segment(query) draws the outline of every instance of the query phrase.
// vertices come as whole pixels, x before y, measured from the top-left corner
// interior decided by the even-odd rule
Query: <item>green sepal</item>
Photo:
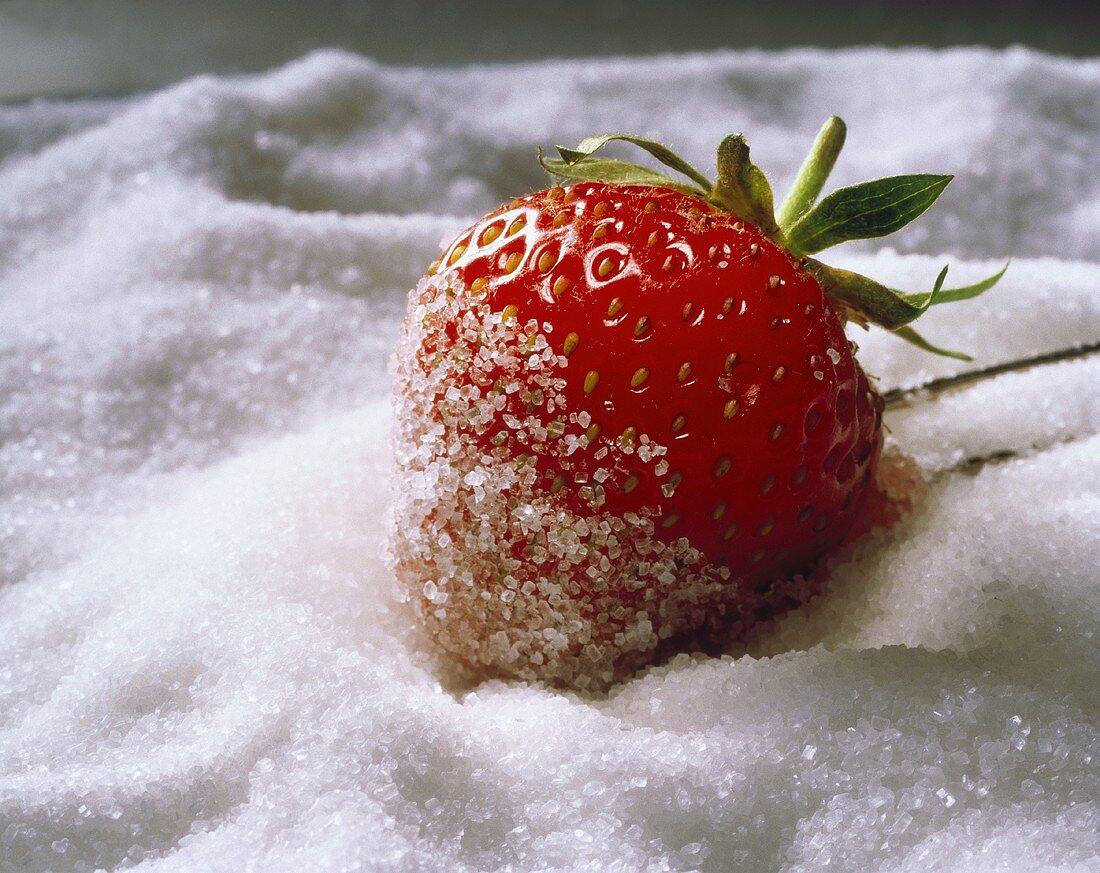
[[[704,192],[692,186],[674,180],[661,173],[644,166],[614,159],[604,158],[583,158],[572,164],[560,159],[544,157],[540,148],[538,158],[542,166],[554,176],[572,181],[597,181],[622,185],[646,185],[667,187],[686,194],[700,197],[705,196]]]
[[[895,330],[915,320],[937,301],[947,270],[942,270],[933,291],[920,295],[905,295],[860,274],[826,265],[809,258],[806,265],[816,275],[830,299],[842,306],[853,320],[862,323],[874,323],[889,330]]]
[[[1012,261],[1010,259],[999,272],[977,283],[964,287],[942,290],[937,294],[933,304],[939,304],[959,301],[973,298],[990,289],[1001,279]],[[904,294],[903,297],[910,302],[915,302],[924,295],[910,294]],[[946,274],[947,269],[946,265],[942,274]]]
[[[785,235],[794,223],[813,207],[838,157],[846,138],[846,126],[840,117],[831,116],[822,126],[787,195],[776,211],[776,220]]]
[[[574,150],[561,146],[556,147],[563,161],[571,166],[592,154],[611,141],[624,141],[642,148],[666,166],[688,177],[705,191],[710,191],[711,181],[685,160],[660,143],[637,136],[624,134],[605,134],[585,138]]]
[[[906,325],[890,331],[895,335],[926,351],[943,356],[963,361],[972,361],[972,357],[964,353],[945,349],[935,346],[929,342],[910,326]]]
[[[852,320],[865,326],[869,323],[877,324],[926,351],[964,361],[973,360],[969,355],[933,345],[909,325],[932,306],[942,302],[951,291],[942,289],[949,269],[946,264],[938,275],[931,291],[923,294],[904,294],[859,274],[827,266],[808,258],[807,266],[819,279],[830,299],[839,304]],[[982,292],[976,290],[971,296]]]
[[[714,203],[735,215],[756,225],[766,234],[774,238],[779,237],[779,229],[775,219],[772,189],[764,173],[750,159],[748,146],[743,136],[738,133],[726,137],[717,148],[717,182],[709,198]]]
[[[792,225],[786,235],[787,244],[795,254],[812,254],[846,241],[886,236],[898,230],[926,211],[936,200],[953,177],[949,175],[916,174],[891,177],[840,188],[830,194]]]

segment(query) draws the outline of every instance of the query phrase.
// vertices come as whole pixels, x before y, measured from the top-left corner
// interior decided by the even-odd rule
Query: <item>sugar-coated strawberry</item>
[[[738,135],[719,146],[717,185],[656,143],[633,137],[595,137],[543,165],[570,183],[522,197],[486,216],[452,242],[412,294],[397,363],[395,568],[429,637],[458,677],[515,676],[586,688],[603,688],[665,650],[723,640],[813,595],[805,572],[845,538],[872,479],[881,447],[881,401],[854,357],[843,322],[877,323],[937,352],[906,325],[931,304],[980,294],[999,277],[962,289],[944,290],[942,272],[931,294],[905,295],[808,257],[844,239],[889,234],[931,205],[950,177],[902,176],[838,190],[813,206],[843,139],[843,124],[829,120],[776,219],[769,186]],[[635,143],[692,181],[686,185],[645,167],[592,155],[613,138]]]

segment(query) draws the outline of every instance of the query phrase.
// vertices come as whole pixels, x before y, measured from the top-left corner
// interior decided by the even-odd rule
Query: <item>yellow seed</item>
[[[567,210],[562,210],[556,214],[552,223],[554,228],[560,228],[569,222],[571,215]]]
[[[670,427],[671,433],[678,433],[683,430],[687,422],[687,417],[682,414],[678,414],[674,419]]]
[[[688,321],[691,317],[694,311],[694,307],[693,303],[689,303],[685,304],[682,311],[682,321]]]
[[[641,481],[637,475],[631,474],[624,482],[622,486],[622,491],[625,493],[629,493],[635,489]]]
[[[465,245],[460,245],[453,250],[448,260],[448,264],[451,265],[455,264],[462,256],[465,252],[467,248]]]
[[[441,260],[437,259],[431,263],[428,269],[428,276],[434,276],[441,265]]]
[[[538,269],[542,272],[546,272],[555,264],[555,257],[549,252],[544,252],[540,257],[538,263]]]
[[[585,394],[589,394],[593,392],[599,383],[599,375],[597,371],[593,370],[587,373],[583,386]]]
[[[494,224],[487,228],[483,233],[481,237],[481,244],[486,245],[490,244],[496,240],[500,236],[502,229],[500,225]]]
[[[570,356],[576,349],[579,343],[579,336],[575,332],[567,335],[564,341],[563,347],[563,351],[566,356]]]
[[[650,248],[656,245],[659,239],[659,232],[655,230],[650,235],[647,240],[647,244]]]
[[[739,410],[739,403],[735,398],[731,398],[724,404],[723,414],[724,418],[728,420],[735,416]]]
[[[548,189],[546,193],[547,199],[552,200],[560,200],[564,194],[564,189],[559,185],[555,185]]]
[[[554,283],[552,287],[552,292],[556,298],[560,298],[570,286],[570,280],[563,276],[560,276]]]
[[[688,379],[692,372],[692,364],[689,362],[683,362],[679,368],[677,374],[677,381],[682,383]]]
[[[778,440],[782,437],[784,430],[782,423],[777,423],[772,429],[769,436],[770,441],[774,442]]]
[[[677,512],[673,511],[665,515],[661,520],[660,524],[662,528],[666,529],[670,528],[680,520],[680,516]]]
[[[786,367],[780,366],[776,368],[773,374],[772,379],[775,384],[782,380],[786,372]]]
[[[657,203],[654,201],[648,201],[644,207],[644,211],[649,212],[653,212],[657,211],[658,207]]]
[[[734,537],[737,533],[738,529],[737,525],[731,525],[723,532],[722,536],[723,540],[728,541]]]
[[[733,298],[726,298],[723,304],[722,309],[723,314],[728,314],[732,308],[734,303]]]
[[[771,275],[768,280],[768,287],[771,289],[776,289],[782,282],[781,278],[777,275]]]
[[[487,287],[489,281],[484,277],[480,277],[473,281],[470,287],[470,290],[475,293],[479,293]]]
[[[711,518],[716,521],[722,518],[726,511],[727,507],[724,502],[719,502],[711,509]]]
[[[648,368],[642,367],[635,371],[631,379],[631,387],[637,388],[646,382],[649,378],[650,372]]]
[[[507,305],[502,311],[502,321],[507,322],[516,319],[518,312],[518,307],[514,305]]]
[[[599,225],[594,231],[592,235],[592,239],[597,240],[607,235],[608,229],[607,225]]]
[[[559,474],[554,479],[551,486],[551,493],[557,493],[564,487],[567,482],[566,476]]]
[[[594,207],[593,213],[596,218],[601,217],[609,211],[610,205],[605,201],[601,201]]]
[[[523,217],[519,217],[508,227],[507,236],[513,236],[525,227],[526,223],[525,219]]]
[[[649,324],[649,318],[643,315],[636,322],[633,332],[635,337],[640,337],[648,330]]]
[[[628,426],[620,435],[619,440],[623,445],[628,445],[633,443],[637,436],[637,429],[632,426]]]
[[[597,423],[592,423],[587,429],[585,433],[588,440],[589,444],[594,443],[601,433],[601,426]]]
[[[771,533],[775,526],[774,519],[769,519],[763,522],[758,531],[758,536],[766,536]]]
[[[765,495],[771,492],[774,488],[777,478],[775,474],[771,473],[766,476],[762,481],[759,489],[761,494]]]
[[[522,259],[521,255],[518,253],[513,253],[509,255],[505,264],[505,272],[511,272],[517,269]]]
[[[735,368],[739,360],[739,355],[735,351],[727,356],[724,362],[724,372],[728,374]]]
[[[726,456],[721,456],[716,462],[714,466],[714,475],[717,477],[721,477],[728,473],[731,467],[731,460]]]
[[[755,563],[759,563],[764,557],[766,553],[766,549],[758,549],[752,556],[751,560]]]
[[[608,306],[607,313],[608,317],[613,317],[621,311],[623,304],[622,298],[615,297]]]
[[[673,256],[669,254],[666,258],[661,268],[666,272],[671,271],[673,263]]]
[[[600,278],[605,278],[613,272],[614,268],[614,262],[609,258],[604,258],[598,266],[598,274]]]
[[[675,471],[669,476],[667,484],[673,489],[677,489],[683,480],[683,475],[679,471]]]

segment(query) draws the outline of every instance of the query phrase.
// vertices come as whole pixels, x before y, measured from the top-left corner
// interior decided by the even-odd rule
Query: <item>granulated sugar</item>
[[[703,167],[720,135],[741,128],[782,190],[824,115],[839,113],[852,130],[836,182],[923,169],[958,174],[939,205],[887,250],[869,244],[828,260],[919,291],[949,259],[956,283],[979,278],[1015,256],[1003,282],[982,298],[929,313],[923,331],[935,342],[974,353],[974,365],[930,357],[880,333],[851,333],[882,390],[1089,341],[1100,335],[1100,184],[1094,156],[1100,129],[1100,65],[1021,51],[867,51],[700,55],[652,60],[550,63],[453,71],[393,70],[348,55],[320,54],[254,79],[197,79],[142,98],[0,107],[0,871],[675,870],[1087,871],[1100,867],[1100,746],[1096,635],[1100,619],[1100,445],[1095,358],[1010,375],[888,413],[891,446],[915,458],[929,486],[897,528],[872,533],[831,559],[826,589],[809,607],[755,633],[747,655],[679,658],[590,698],[521,682],[490,682],[458,695],[442,688],[381,558],[389,463],[388,362],[408,294],[445,239],[503,200],[542,184],[532,148],[618,128],[661,137]]]
[[[526,407],[550,414],[567,409],[564,396],[566,356],[554,352],[544,332],[553,328],[533,320],[523,325],[479,302],[460,281],[424,278],[415,290],[397,355],[395,447],[400,474],[394,481],[395,573],[428,639],[438,643],[444,654],[439,671],[465,673],[467,682],[495,675],[544,680],[581,689],[604,690],[614,681],[651,662],[659,640],[702,626],[730,600],[729,568],[709,566],[683,536],[668,546],[656,539],[654,514],[602,512],[606,497],[603,485],[624,453],[638,453],[650,468],[667,474],[666,448],[644,435],[606,450],[592,478],[578,485],[584,514],[549,499],[545,478],[530,456],[563,460],[588,446],[589,413],[570,412],[555,435]],[[528,554],[515,554],[510,544],[530,538]],[[521,463],[512,458],[509,438],[525,450]],[[613,573],[611,560],[628,568]],[[488,438],[482,447],[474,433]]]

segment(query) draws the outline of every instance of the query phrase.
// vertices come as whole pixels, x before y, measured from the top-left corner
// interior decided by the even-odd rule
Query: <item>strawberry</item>
[[[510,676],[599,690],[666,651],[726,640],[813,594],[807,571],[845,538],[871,484],[882,445],[882,401],[856,360],[844,322],[877,323],[934,352],[907,324],[934,303],[973,296],[994,284],[1000,274],[974,286],[944,291],[944,269],[929,294],[906,295],[808,257],[840,241],[889,233],[931,206],[950,176],[901,176],[838,190],[813,206],[845,135],[840,119],[829,119],[777,218],[766,178],[750,161],[743,137],[731,135],[719,147],[716,185],[658,143],[629,136],[594,137],[542,164],[570,185],[551,187],[502,206],[459,235],[413,291],[396,362],[397,478],[394,568],[429,638],[459,677]],[[685,183],[643,166],[593,155],[613,138],[636,144],[691,181]]]

